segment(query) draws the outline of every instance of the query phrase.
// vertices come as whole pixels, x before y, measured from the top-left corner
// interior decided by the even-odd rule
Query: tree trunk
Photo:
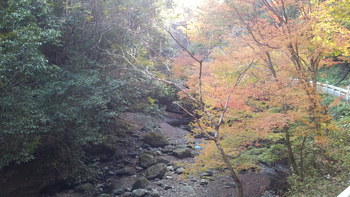
[[[286,144],[288,152],[290,162],[293,170],[296,175],[300,176],[299,170],[297,165],[296,160],[293,153],[291,145],[289,130],[289,128],[285,128],[285,133],[286,137],[285,135]]]
[[[300,173],[299,171],[301,180],[302,182],[304,179],[304,162],[303,164],[304,160],[304,153],[303,151],[305,147],[305,144],[307,136],[304,136],[303,139],[301,148],[300,153]]]
[[[231,177],[232,177],[237,187],[238,193],[238,197],[243,197],[243,187],[242,183],[238,177],[231,164],[228,157],[222,147],[218,139],[214,140],[214,141],[218,149],[227,168],[229,169]]]

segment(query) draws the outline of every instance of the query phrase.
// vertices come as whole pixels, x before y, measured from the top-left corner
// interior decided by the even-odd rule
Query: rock
[[[164,188],[166,186],[162,181],[158,181],[156,184],[159,186]]]
[[[160,197],[160,195],[158,191],[159,190],[153,189],[149,192],[148,196],[149,195],[151,197]]]
[[[143,168],[139,166],[134,167],[137,168],[135,169],[139,171],[143,170]]]
[[[138,134],[134,133],[132,133],[131,136],[135,138],[140,138],[140,136]]]
[[[110,175],[114,175],[114,172],[110,170],[111,171],[108,171],[109,176]]]
[[[104,184],[100,183],[95,185],[97,187],[95,188],[100,188],[106,186]]]
[[[179,190],[182,190],[184,193],[189,194],[194,194],[195,192],[195,190],[190,186],[184,186]]]
[[[169,171],[168,171],[163,175],[166,176],[171,176],[173,173]]]
[[[208,183],[209,182],[205,179],[202,179],[199,181],[200,185],[207,185]]]
[[[183,158],[192,157],[194,156],[191,150],[192,149],[186,148],[178,148],[174,150],[173,151],[173,155],[177,157],[178,158]]]
[[[111,193],[114,188],[114,186],[111,182],[107,182],[109,183],[101,184],[102,185],[101,189],[103,189],[103,192],[106,193]]]
[[[168,140],[162,135],[158,133],[154,132],[150,132],[145,135],[142,140],[144,143],[148,144],[153,147],[163,147],[169,144]]]
[[[143,189],[147,187],[150,183],[151,182],[147,181],[149,180],[143,177],[142,177],[138,179],[134,182],[134,183],[132,187],[132,190],[141,189]]]
[[[174,166],[168,166],[167,169],[167,171],[174,171]]]
[[[89,183],[85,183],[81,185],[79,185],[76,187],[75,187],[74,191],[81,193],[88,194],[94,194],[98,192],[97,188],[95,188],[95,186],[93,184]]]
[[[228,183],[224,185],[223,188],[234,188],[237,186],[233,183]]]
[[[272,194],[274,193],[268,190],[264,192],[261,197],[273,197],[276,195]]]
[[[100,194],[96,197],[112,197],[112,195],[104,193]]]
[[[114,189],[111,193],[114,195],[119,195],[123,194],[126,190],[122,188],[117,188],[119,189]]]
[[[116,149],[118,150],[115,150],[114,157],[113,155],[114,159],[119,160],[124,158],[125,156],[124,152],[120,149]]]
[[[166,190],[173,189],[174,189],[174,186],[165,185],[164,189]]]
[[[137,153],[131,152],[130,151],[127,155],[131,157],[136,157],[137,155]]]
[[[173,153],[171,152],[175,149],[174,148],[172,145],[168,145],[166,146],[161,149],[162,153],[168,154],[169,153]]]
[[[148,153],[144,153],[140,155],[139,158],[139,162],[141,167],[146,168],[147,168],[157,163],[157,162],[153,155],[147,154]]]
[[[121,195],[123,197],[130,197],[134,195],[130,192],[126,192]]]
[[[145,196],[148,192],[148,190],[142,189],[137,189],[132,191],[132,195],[135,197],[140,197]]]
[[[133,175],[135,174],[135,170],[133,168],[129,167],[126,167],[122,168],[116,171],[115,172],[116,175]]]
[[[168,164],[171,162],[169,160],[163,157],[159,157],[161,158],[158,158],[156,163],[161,163]]]
[[[185,170],[184,168],[180,167],[181,168],[177,168],[175,172],[178,174],[182,174]]]
[[[211,176],[213,176],[214,172],[213,174],[213,171],[209,170],[206,171],[201,173],[200,176],[201,178]]]
[[[160,163],[155,165],[154,165],[148,168],[147,169],[145,173],[146,174],[146,178],[149,179],[162,178],[166,172],[166,169],[167,165],[162,163]]]
[[[170,176],[165,176],[166,179],[172,179],[174,177]]]
[[[115,155],[116,153],[116,143],[115,145],[116,140],[117,140],[115,136],[109,135],[108,136],[102,143],[97,146],[87,147],[89,154],[93,155],[100,161],[105,162],[113,160],[116,157],[114,156],[118,157],[118,155]],[[117,154],[121,154],[119,156],[121,156],[122,152],[118,153]]]

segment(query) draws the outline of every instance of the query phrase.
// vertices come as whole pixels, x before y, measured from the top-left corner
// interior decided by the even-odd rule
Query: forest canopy
[[[41,158],[49,160],[46,167],[57,169],[71,168],[64,179],[74,182],[81,182],[94,177],[94,164],[88,162],[88,148],[105,142],[112,127],[127,129],[121,120],[117,121],[120,114],[131,111],[151,116],[161,116],[165,107],[174,106],[192,119],[190,126],[194,134],[202,134],[207,137],[202,154],[196,157],[196,167],[204,165],[209,168],[226,168],[237,187],[237,196],[243,197],[244,189],[237,173],[257,167],[259,162],[287,161],[290,171],[288,196],[299,195],[317,196],[326,191],[340,192],[348,180],[346,176],[350,171],[349,139],[350,133],[349,104],[341,99],[334,99],[321,92],[316,83],[329,81],[346,86],[350,81],[350,4],[348,0],[201,0],[195,1],[155,0],[91,0],[87,1],[69,0],[1,0],[0,7],[0,172],[8,167],[25,163]],[[42,151],[48,143],[53,147],[50,159],[43,156],[49,152]]]

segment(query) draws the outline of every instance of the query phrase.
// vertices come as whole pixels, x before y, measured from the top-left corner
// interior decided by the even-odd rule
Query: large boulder
[[[132,187],[132,190],[139,189],[143,189],[147,187],[150,183],[149,180],[143,177],[142,177],[138,179],[134,182],[134,183]]]
[[[155,156],[146,153],[142,153],[139,157],[139,163],[141,167],[146,168],[147,168],[157,163],[157,160],[153,157]]]
[[[144,143],[148,144],[153,147],[163,147],[169,144],[168,140],[162,134],[154,132],[150,132],[145,135],[142,140]]]
[[[192,149],[186,148],[178,148],[174,150],[173,151],[173,155],[178,158],[183,158],[192,157],[194,156],[191,150]]]
[[[163,163],[159,163],[157,164],[152,166],[148,168],[147,169],[145,173],[147,179],[149,179],[162,178],[166,172],[167,166],[167,165]]]

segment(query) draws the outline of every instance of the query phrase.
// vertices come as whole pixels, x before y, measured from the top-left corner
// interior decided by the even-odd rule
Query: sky
[[[175,0],[173,1],[179,4],[179,5],[185,7],[183,8],[188,8],[193,9],[199,6],[204,2],[207,0]]]

